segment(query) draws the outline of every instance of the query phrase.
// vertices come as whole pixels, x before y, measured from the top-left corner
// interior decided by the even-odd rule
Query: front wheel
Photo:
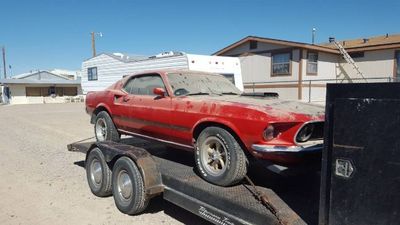
[[[208,127],[201,132],[196,142],[196,147],[195,158],[196,164],[201,176],[208,182],[222,186],[229,186],[237,183],[243,179],[247,172],[247,159],[242,149],[236,139],[232,135],[231,133],[224,129],[219,127]]]

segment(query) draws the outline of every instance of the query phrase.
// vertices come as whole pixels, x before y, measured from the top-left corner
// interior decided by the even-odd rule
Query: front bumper
[[[323,145],[324,144],[319,144],[308,146],[278,146],[268,145],[256,144],[252,144],[252,149],[258,152],[263,153],[292,153],[311,152],[318,152],[322,151]]]
[[[288,167],[292,167],[300,165],[319,163],[321,159],[323,144],[318,144],[303,146],[277,146],[257,144],[252,144],[253,151],[253,155],[257,158],[261,159],[266,160],[274,164],[281,165]]]

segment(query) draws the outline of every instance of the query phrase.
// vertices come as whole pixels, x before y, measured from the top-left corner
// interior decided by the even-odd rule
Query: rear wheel
[[[99,148],[94,148],[89,154],[85,164],[87,176],[88,183],[91,190],[93,194],[97,196],[102,197],[110,196],[112,192],[111,185],[111,181],[112,173],[106,162],[103,154]]]
[[[136,214],[140,213],[145,210],[148,204],[149,200],[148,196],[146,194],[142,175],[135,163],[131,159],[127,157],[120,157],[116,162],[113,168],[112,185],[112,190],[115,203],[118,209],[122,212],[126,214]]]
[[[120,141],[120,135],[115,126],[110,116],[107,112],[103,111],[101,111],[96,116],[94,129],[97,142],[98,141],[113,141],[117,142]]]
[[[208,127],[201,132],[196,142],[196,149],[195,158],[196,164],[201,176],[206,180],[212,183],[222,186],[228,186],[237,183],[243,179],[247,172],[247,159],[241,147],[231,133],[224,129],[219,127]]]

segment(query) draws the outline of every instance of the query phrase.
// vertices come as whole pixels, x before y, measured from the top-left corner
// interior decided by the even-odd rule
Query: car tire
[[[247,167],[248,161],[240,145],[233,135],[225,129],[218,127],[207,127],[202,131],[197,139],[195,147],[195,160],[200,176],[210,183],[222,186],[229,186],[237,183],[241,181],[247,173]]]
[[[96,140],[99,141],[110,141],[119,142],[120,140],[120,135],[111,118],[109,114],[106,111],[102,111],[97,114],[95,121],[95,124],[94,128]]]
[[[126,157],[120,157],[116,162],[113,168],[112,185],[112,190],[115,203],[117,207],[121,212],[131,215],[138,214],[145,210],[148,204],[149,199],[145,192],[144,181],[141,173],[136,165],[130,158]]]
[[[112,173],[109,167],[106,162],[103,154],[99,148],[95,148],[91,150],[86,160],[85,165],[88,183],[91,190],[93,194],[99,197],[106,197],[112,195]]]

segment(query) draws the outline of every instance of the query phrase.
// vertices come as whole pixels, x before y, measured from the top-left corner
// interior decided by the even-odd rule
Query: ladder
[[[356,72],[359,78],[360,76],[363,81],[367,82],[367,80],[364,76],[357,64],[355,62],[347,52],[343,46],[338,42],[336,41],[332,41],[339,50],[343,57],[345,59],[347,63],[351,64],[353,68]]]

